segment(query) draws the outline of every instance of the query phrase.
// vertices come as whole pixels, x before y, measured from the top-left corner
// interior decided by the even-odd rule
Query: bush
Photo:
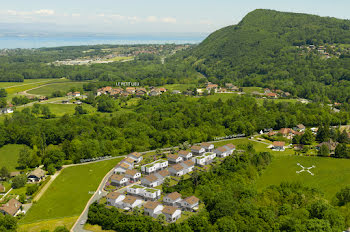
[[[40,187],[36,184],[31,185],[27,186],[26,193],[28,195],[33,195],[39,188]]]
[[[25,186],[25,185],[27,181],[27,177],[24,175],[21,175],[14,177],[12,181],[12,188],[16,189]]]

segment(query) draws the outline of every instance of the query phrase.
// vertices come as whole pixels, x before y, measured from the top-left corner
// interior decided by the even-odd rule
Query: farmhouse
[[[181,205],[181,207],[187,210],[194,210],[194,209],[198,208],[199,203],[199,199],[198,198],[194,196],[191,196],[186,198],[180,203]]]
[[[115,186],[125,186],[129,181],[129,179],[123,175],[121,175],[113,174],[111,177],[111,184]]]
[[[203,147],[199,146],[192,146],[191,149],[192,154],[195,156],[202,155],[205,151],[205,149]]]
[[[285,142],[281,141],[274,141],[273,144],[272,149],[275,151],[283,151],[285,150],[284,145],[285,147]]]
[[[179,156],[183,158],[181,159],[185,160],[183,161],[188,160],[192,158],[192,153],[188,151],[187,151],[182,150],[178,152]]]
[[[136,182],[140,180],[141,176],[141,173],[138,171],[134,169],[130,170],[129,168],[127,171],[126,169],[125,176],[126,178],[130,179],[130,181]]]
[[[161,159],[146,165],[141,166],[141,171],[144,173],[149,174],[155,172],[159,170],[162,170],[168,167],[168,160],[162,159]]]
[[[28,177],[28,181],[31,182],[39,182],[43,179],[45,178],[45,171],[39,168],[38,168],[33,171],[29,173]]]
[[[175,205],[180,205],[180,203],[182,199],[182,195],[181,194],[177,192],[173,192],[168,194],[163,198],[163,202],[168,205],[174,206]]]
[[[133,159],[135,163],[137,163],[141,162],[143,158],[141,153],[135,152],[128,154],[128,156],[126,157]]]
[[[214,145],[210,143],[204,142],[200,144],[201,147],[205,149],[206,152],[212,152],[214,148]]]
[[[163,210],[162,211],[162,212],[165,216],[167,221],[170,222],[174,222],[180,218],[181,216],[181,210],[175,207],[171,206],[164,206]]]
[[[167,158],[168,158],[168,162],[171,163],[178,163],[183,161],[183,158],[177,154],[169,154]]]
[[[150,216],[154,218],[156,218],[161,214],[164,207],[158,202],[151,201],[147,201],[144,205],[144,213],[146,216]]]
[[[14,199],[10,199],[6,204],[3,204],[0,208],[0,212],[4,214],[4,215],[8,214],[6,215],[16,216],[20,211],[22,205],[18,200]]]
[[[122,194],[117,192],[113,192],[109,193],[106,197],[107,201],[107,205],[113,206],[115,207],[122,208],[122,199],[123,201],[125,197],[126,196]]]

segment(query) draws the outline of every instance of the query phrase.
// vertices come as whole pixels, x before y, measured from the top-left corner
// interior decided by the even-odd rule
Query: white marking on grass
[[[299,163],[296,164],[302,168],[300,171],[296,171],[297,175],[298,174],[305,171],[306,173],[307,171],[310,175],[314,176],[314,173],[313,173],[309,170],[316,167],[317,166],[313,165],[310,167],[305,167],[303,166]]]

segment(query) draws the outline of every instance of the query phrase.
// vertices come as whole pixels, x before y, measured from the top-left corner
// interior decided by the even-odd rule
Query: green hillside
[[[207,76],[209,80],[218,83],[222,83],[231,81],[242,86],[257,86],[282,89],[298,96],[316,100],[329,98],[335,101],[340,101],[344,102],[350,100],[350,66],[349,51],[347,47],[350,43],[350,21],[312,15],[280,12],[271,10],[255,10],[242,19],[239,24],[223,28],[213,33],[198,46],[190,50],[184,52],[181,56],[200,72]],[[308,45],[315,45],[315,49],[310,49]],[[317,49],[323,46],[322,53]],[[322,54],[329,54],[329,58]]]

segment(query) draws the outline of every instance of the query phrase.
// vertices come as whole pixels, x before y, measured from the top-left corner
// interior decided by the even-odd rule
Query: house
[[[181,207],[187,210],[193,210],[197,208],[198,208],[199,203],[199,199],[198,198],[194,196],[189,196],[191,197],[188,197],[181,201]]]
[[[236,146],[232,144],[226,144],[224,147],[228,149],[228,152],[230,156],[236,148]]]
[[[163,159],[159,159],[161,160],[158,160],[149,164],[141,166],[141,172],[148,174],[155,172],[159,170],[162,170],[168,167],[168,160]]]
[[[127,193],[129,194],[141,196],[143,195],[143,190],[145,187],[140,185],[134,184],[134,185],[127,187]]]
[[[214,148],[214,145],[210,143],[204,142],[200,144],[201,147],[205,149],[206,152],[212,152]]]
[[[5,114],[13,113],[13,109],[11,108],[2,108],[1,110],[0,108],[0,113]]]
[[[141,207],[143,201],[140,199],[134,196],[131,196],[127,195],[122,201],[122,205],[123,209],[128,210],[133,209],[137,207]]]
[[[184,161],[187,160],[191,159],[192,157],[192,153],[188,151],[187,151],[182,150],[178,152],[178,154]]]
[[[167,89],[162,87],[160,89],[159,87],[159,91],[162,93],[164,93],[168,90]]]
[[[176,205],[180,205],[180,203],[182,200],[182,195],[180,193],[176,192],[174,192],[167,194],[163,199],[164,204],[165,204],[173,206]]]
[[[124,186],[129,182],[129,178],[128,178],[123,175],[114,174],[110,177],[111,183],[112,185],[117,186]]]
[[[77,97],[81,96],[80,92],[73,92],[72,95],[72,97]]]
[[[141,178],[141,184],[148,187],[155,187],[161,184],[162,180],[161,180],[154,174],[150,174],[152,175],[149,175],[143,178]]]
[[[221,146],[214,150],[214,154],[215,152],[217,156],[223,158],[229,155],[230,155],[229,152],[230,151],[229,148],[225,147],[226,146]]]
[[[178,163],[183,161],[183,158],[177,154],[170,154],[166,157],[168,158],[168,162],[171,163]]]
[[[340,143],[336,142],[333,142],[335,141],[331,140],[327,142],[323,142],[317,145],[316,144],[316,149],[319,150],[321,150],[319,149],[323,146],[321,145],[325,145],[327,146],[329,151],[331,152],[329,153],[334,153],[337,145]]]
[[[161,190],[153,188],[149,188],[144,186],[138,185],[134,185],[127,188],[127,193],[132,195],[136,195],[142,197],[146,199],[154,200],[158,199],[161,195]]]
[[[5,192],[6,191],[5,187],[1,184],[0,185],[0,192]]]
[[[196,165],[201,166],[207,165],[211,163],[216,156],[216,153],[212,152],[207,152],[209,153],[205,153],[204,155],[193,158],[194,161]]]
[[[136,92],[136,88],[134,87],[128,87],[124,90],[127,92],[133,94]]]
[[[135,152],[128,154],[128,156],[126,157],[133,159],[135,163],[138,163],[142,161],[143,159],[143,158],[142,154],[137,152]]]
[[[7,203],[2,205],[0,208],[0,212],[4,214],[4,215],[8,214],[7,215],[15,216],[19,213],[22,206],[22,205],[18,200],[14,199],[10,199]]]
[[[305,127],[303,124],[299,124],[296,126],[298,131],[301,131],[299,132],[305,131],[306,128]]]
[[[133,167],[126,163],[120,163],[115,167],[114,171],[115,175],[117,173],[125,173],[126,171],[126,170],[130,169],[134,168]]]
[[[124,159],[119,163],[125,163],[132,167],[133,169],[134,165],[134,159],[128,157]]]
[[[185,170],[184,174],[186,174],[193,171],[194,167],[194,162],[192,160],[189,160],[185,161],[179,164],[185,168]]]
[[[172,176],[181,176],[185,174],[185,169],[187,169],[180,164],[176,164],[171,166],[168,169],[168,170]]]
[[[192,146],[191,149],[191,151],[194,156],[201,155],[205,152],[205,148],[204,148],[200,146]]]
[[[272,147],[273,150],[276,151],[283,151],[285,150],[284,145],[285,147],[285,142],[281,141],[274,141]]]
[[[163,181],[166,177],[170,176],[170,175],[169,171],[165,169],[166,170],[162,170],[154,174],[159,178],[157,179],[162,179]]]
[[[159,90],[155,89],[154,89],[149,92],[149,96],[157,96],[161,94],[161,92]]]
[[[275,135],[277,133],[273,131],[269,131],[271,132],[268,132],[268,136],[270,137]]]
[[[38,168],[33,171],[29,173],[28,177],[28,181],[31,182],[39,182],[43,179],[45,178],[45,171],[39,168]]]
[[[141,173],[138,171],[134,169],[129,169],[125,171],[125,177],[129,179],[130,181],[135,182],[139,181],[141,177]]]
[[[10,172],[10,178],[17,176],[21,174],[21,172],[17,171],[13,172]]]
[[[173,94],[181,94],[181,91],[177,90],[173,90],[172,93]]]
[[[163,210],[162,211],[163,214],[165,215],[167,223],[168,222],[174,222],[180,218],[181,216],[181,210],[175,207],[171,206],[164,206]]]
[[[216,93],[218,89],[218,85],[216,84],[207,84],[206,89],[209,93],[211,90],[214,90]]]
[[[277,94],[275,93],[269,92],[271,93],[266,93],[266,96],[270,98],[277,98]]]
[[[125,195],[122,194],[118,192],[110,192],[106,197],[107,201],[107,205],[113,206],[116,207],[121,208],[122,200],[126,199],[125,198]]]
[[[150,216],[154,218],[156,218],[161,214],[164,207],[158,202],[151,201],[147,201],[144,205],[144,213],[146,216]]]

